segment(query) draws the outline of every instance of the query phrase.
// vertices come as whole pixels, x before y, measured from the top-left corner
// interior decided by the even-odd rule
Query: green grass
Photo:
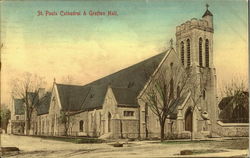
[[[208,150],[204,149],[202,150],[192,150],[193,154],[200,154],[211,153],[215,153],[224,152],[227,150],[220,150],[206,149]]]
[[[167,141],[161,142],[162,144],[171,145],[186,144],[195,145],[201,145],[205,147],[211,148],[212,146],[215,149],[231,149],[244,150],[249,148],[249,139],[247,138],[236,138],[238,139],[226,140],[217,141],[215,140],[203,140],[199,141],[197,140],[189,141],[191,140],[183,141]]]
[[[94,138],[93,138],[81,137],[83,138],[79,137],[74,138],[70,137],[72,138],[64,137],[42,137],[43,139],[47,139],[51,140],[60,141],[69,142],[78,144],[91,143],[102,143],[105,141],[100,139]]]
[[[208,143],[212,141],[210,140],[204,140],[200,141],[194,140],[193,141],[189,140],[187,141],[164,141],[160,143],[165,144],[188,144],[192,143],[190,144],[195,143]]]

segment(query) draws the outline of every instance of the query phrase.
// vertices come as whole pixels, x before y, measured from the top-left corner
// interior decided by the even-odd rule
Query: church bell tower
[[[192,18],[192,19],[187,21],[176,27],[176,50],[178,54],[179,59],[184,67],[191,70],[196,74],[197,81],[199,94],[196,96],[201,98],[199,100],[199,105],[197,105],[200,114],[204,113],[208,114],[208,119],[206,120],[200,117],[197,120],[201,122],[200,124],[205,128],[201,130],[209,130],[211,126],[215,125],[217,120],[217,91],[216,70],[214,66],[213,59],[213,35],[214,31],[213,22],[213,14],[208,10],[209,5],[207,3],[205,12],[201,19]],[[209,128],[209,124],[211,125]],[[205,121],[209,120],[208,122]]]
[[[203,16],[202,15],[202,19],[198,19],[194,18],[176,27],[176,48],[182,63],[185,67],[194,67],[198,66],[203,68],[207,67],[208,68],[214,68],[213,59],[213,35],[214,31],[213,24],[213,15],[208,9],[208,5],[206,5],[206,10]]]

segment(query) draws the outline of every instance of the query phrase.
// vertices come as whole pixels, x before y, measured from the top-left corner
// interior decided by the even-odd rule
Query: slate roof
[[[58,90],[59,96],[63,110],[75,111],[84,110],[88,110],[97,108],[101,108],[108,86],[111,87],[118,102],[118,104],[126,104],[126,106],[137,107],[136,98],[144,87],[146,83],[149,79],[160,63],[166,54],[166,51],[129,67],[102,78],[90,83],[83,86],[67,85],[61,84],[57,84],[57,88]]]
[[[36,110],[37,108],[37,115],[41,115],[49,113],[49,109],[51,97],[51,92],[47,92],[43,98],[41,100],[39,106],[38,104]]]
[[[106,92],[107,92],[107,85],[102,85],[98,86],[94,85],[92,86],[91,86],[90,90],[85,100],[84,100],[82,105],[81,106],[81,110],[88,110],[101,108],[102,103],[103,104]]]
[[[91,87],[88,86],[88,87],[73,85],[57,84],[57,88],[59,95],[60,103],[61,101],[62,110],[68,111],[76,111],[81,110],[81,107],[91,88]]]
[[[114,94],[115,98],[118,103],[118,106],[138,106],[138,104],[136,98],[138,94],[136,92],[129,88],[118,88],[112,87],[112,90]]]
[[[15,115],[24,115],[24,111],[25,113],[24,108],[24,100],[22,99],[14,99],[14,105],[15,111]]]

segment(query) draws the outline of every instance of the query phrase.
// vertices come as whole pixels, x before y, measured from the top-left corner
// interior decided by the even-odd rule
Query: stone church
[[[158,118],[144,100],[148,92],[153,86],[160,71],[166,70],[165,79],[171,81],[172,85],[170,89],[172,96],[178,98],[178,102],[175,105],[170,115],[168,116],[164,126],[166,136],[170,134],[175,134],[179,137],[190,137],[192,132],[194,137],[210,136],[217,119],[216,82],[216,71],[213,61],[213,35],[214,31],[213,22],[213,15],[207,8],[201,19],[194,18],[183,23],[176,27],[176,49],[172,43],[167,50],[150,58],[124,69],[90,83],[82,86],[61,84],[54,82],[52,91],[50,95],[50,101],[47,106],[39,107],[34,113],[33,122],[31,128],[33,134],[48,135],[56,136],[65,134],[65,124],[60,123],[61,112],[66,112],[69,120],[67,134],[79,136],[92,136],[104,138],[152,138],[160,136],[160,127]],[[170,70],[174,70],[178,67],[190,70],[196,79],[196,83],[188,83],[196,86],[197,95],[199,99],[195,101],[192,97],[194,91],[186,87],[185,94],[179,97],[179,85],[175,83],[176,79],[170,78]]]

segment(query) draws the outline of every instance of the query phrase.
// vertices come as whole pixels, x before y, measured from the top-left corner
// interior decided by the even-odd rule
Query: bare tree
[[[68,137],[69,131],[73,126],[74,124],[74,116],[70,114],[72,114],[71,107],[73,106],[72,103],[72,98],[70,96],[71,93],[73,93],[72,89],[70,88],[65,91],[63,91],[63,95],[65,100],[66,105],[67,105],[66,109],[61,109],[59,119],[60,123],[63,124],[64,130],[64,135]],[[62,82],[66,84],[70,84],[71,85],[75,81],[74,77],[70,76],[71,75],[67,75],[63,77],[62,78]]]
[[[156,76],[154,76],[150,86],[149,87],[147,91],[146,89],[145,97],[142,98],[145,103],[149,106],[151,110],[158,118],[161,131],[160,130],[161,140],[162,142],[164,139],[164,134],[165,136],[164,129],[166,120],[173,112],[178,105],[178,103],[179,99],[186,96],[187,94],[187,86],[191,79],[190,74],[190,69],[185,69],[177,64],[175,66],[172,62],[168,67],[160,69],[157,73]]]
[[[39,96],[39,90],[40,88],[45,86],[46,82],[45,82],[44,78],[41,77],[37,75],[29,73],[27,73],[27,72],[23,74],[22,77],[12,80],[12,94],[15,98],[19,98],[24,100],[25,106],[25,132],[28,136],[31,125],[31,116],[35,106],[41,104],[44,100],[44,96]]]
[[[0,127],[5,130],[6,134],[7,133],[7,129],[9,121],[11,117],[11,112],[7,107],[5,104],[1,104],[0,111]]]
[[[235,75],[236,77],[233,78],[228,82],[221,88],[221,96],[226,98],[230,98],[231,102],[233,102],[233,104],[227,103],[228,105],[232,105],[227,109],[230,111],[221,111],[219,115],[219,117],[223,119],[224,121],[235,122],[249,122],[249,106],[248,108],[249,100],[248,101],[249,94],[248,90],[247,81],[244,77],[242,77]],[[240,109],[244,109],[245,110],[240,110]],[[232,113],[232,115],[229,114]]]
[[[69,115],[71,114],[69,110],[63,111],[64,110],[60,111],[59,121],[63,124],[64,128],[64,135],[67,136],[68,136],[70,128],[72,128],[74,120],[73,121],[73,116]]]
[[[67,76],[63,76],[62,79],[61,79],[64,84],[73,84],[75,82],[75,78],[74,77],[70,75],[65,75]]]
[[[240,94],[245,91],[245,92],[249,90],[248,89],[246,78],[245,80],[244,77],[241,77],[236,75],[236,77],[232,78],[230,81],[225,84],[224,85],[221,89],[221,96],[225,97],[236,96],[236,97]]]

